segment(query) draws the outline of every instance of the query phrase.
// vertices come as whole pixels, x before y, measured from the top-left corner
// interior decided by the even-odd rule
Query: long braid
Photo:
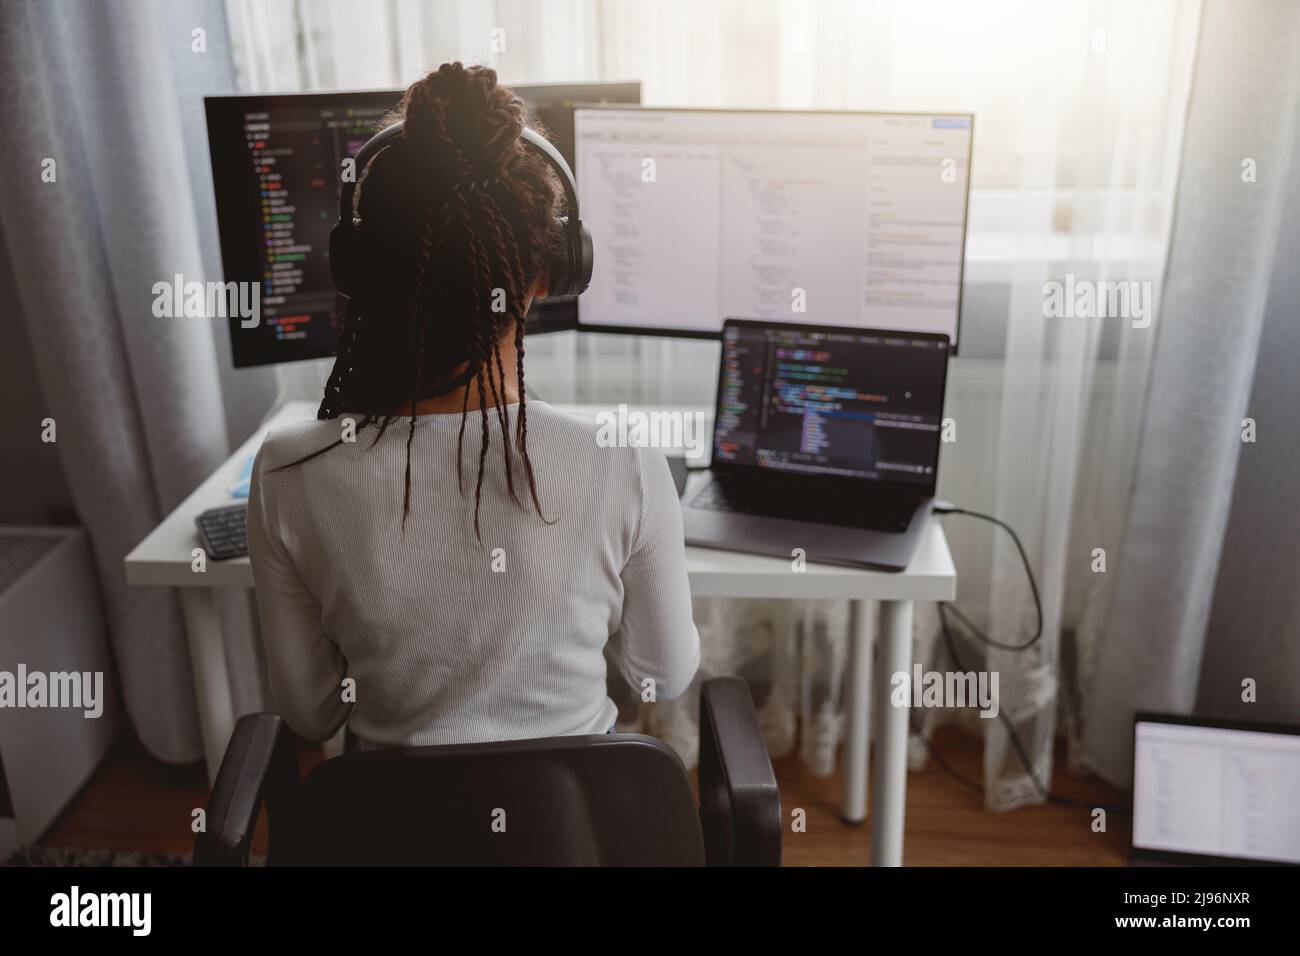
[[[495,365],[496,376],[501,385],[501,400],[498,406],[498,416],[503,438],[503,450],[507,482],[507,490],[513,500],[518,501],[513,484],[513,467],[510,433],[509,415],[506,406],[504,365],[501,355],[499,343],[494,342],[492,353]]]
[[[513,500],[518,501],[513,482],[513,466],[508,415],[505,406],[505,373],[496,336],[489,336],[488,355],[484,356],[488,380],[502,433],[507,491]],[[489,182],[485,180],[481,183],[471,183],[471,191],[478,201],[495,236],[497,256],[499,260],[513,252],[517,264],[517,247],[511,230],[511,243],[507,243],[500,227],[500,211],[488,190]],[[485,320],[479,327],[483,332],[491,317],[482,310],[480,289],[491,284],[491,269],[481,237],[471,229],[469,233],[472,272],[476,281],[473,286],[477,314]],[[523,286],[521,270],[502,270],[506,277],[505,287],[508,294],[507,315],[518,315],[517,305]],[[482,469],[485,455],[481,455],[478,486],[476,490],[475,521],[476,535],[478,530],[478,516],[483,474]],[[505,127],[498,127],[493,137],[485,146],[485,150],[502,143],[507,135]],[[457,197],[464,212],[468,214],[468,204],[462,194]],[[452,154],[463,159],[463,152],[453,144]],[[484,419],[484,451],[487,445],[486,415]],[[483,400],[483,386],[480,378],[480,399]],[[501,385],[498,395],[497,382]],[[512,140],[519,134],[513,133]]]
[[[500,356],[499,346],[494,340],[490,348],[489,361],[486,365],[490,395],[496,412],[497,421],[502,433],[503,454],[506,465],[505,475],[507,482],[507,489],[512,499],[517,500],[513,485],[513,480],[508,420],[506,405],[505,383],[503,365]]]
[[[515,321],[516,375],[519,394],[519,407],[516,426],[516,441],[519,448],[532,500],[538,514],[545,520],[537,492],[535,476],[526,443],[527,423],[526,388],[524,377],[524,334],[525,320],[522,311],[518,309],[512,292],[511,313]],[[493,197],[489,194],[484,194],[488,222],[497,239],[497,251],[503,269],[510,277],[510,283],[517,291],[524,286],[523,270],[513,229]],[[497,354],[498,364],[500,359],[498,350]]]
[[[505,399],[505,377],[503,363],[500,355],[499,336],[495,335],[495,324],[490,315],[485,317],[484,324],[485,328],[490,322],[493,327],[489,333],[490,343],[490,357],[494,363],[496,380],[500,383],[500,396],[497,395],[495,385],[493,389],[493,399],[503,437],[503,451],[508,494],[513,500],[518,501],[514,486],[512,453],[509,438],[510,431]],[[476,235],[471,240],[476,262],[478,283],[485,282],[490,283],[492,279],[487,253],[481,238]],[[507,287],[508,298],[513,301],[514,290]],[[493,373],[489,365],[489,381]]]
[[[508,492],[513,500],[518,501],[514,487],[512,454],[510,446],[508,418],[505,408],[504,373],[499,354],[498,337],[495,333],[494,313],[484,304],[482,290],[492,286],[492,273],[487,253],[481,238],[471,227],[467,229],[472,281],[471,287],[475,308],[475,326],[479,339],[487,381],[503,437],[503,451]],[[469,205],[462,194],[460,204],[468,220]],[[484,445],[487,446],[486,419],[484,415]],[[476,498],[476,530],[478,517],[478,502]],[[478,195],[478,188],[472,191]]]
[[[467,416],[470,389],[467,384],[464,389],[464,394],[461,413],[461,419],[458,432],[457,455],[457,482],[460,495],[464,493],[462,460],[463,462],[463,441]]]
[[[514,342],[516,351],[516,373],[519,402],[516,431],[516,439],[520,452],[531,498],[538,515],[549,524],[543,512],[538,495],[535,474],[527,447],[527,395],[525,378],[524,347],[525,317],[521,311],[516,311],[515,316]],[[493,203],[495,214],[492,218],[504,233],[502,246],[512,258],[513,272],[522,279],[523,270],[519,255],[519,247],[509,221]]]
[[[359,313],[356,308],[355,304],[349,303],[336,347],[336,361],[327,380],[323,396],[317,414],[318,419],[325,420],[335,417],[339,410],[339,398],[347,382],[348,374],[352,369],[351,360],[360,325]]]
[[[496,242],[495,248],[503,272],[507,277],[511,294],[508,313],[515,320],[524,316],[519,308],[528,284],[519,254],[519,247],[514,230],[491,192],[482,192],[481,197],[484,207],[486,221]]]
[[[432,217],[426,217],[425,226],[421,233],[415,289],[409,314],[410,335],[413,340],[414,359],[410,401],[411,409],[405,455],[403,508],[401,526],[403,534],[410,508],[411,486],[411,455],[417,417],[416,409],[420,396],[426,334],[429,321],[429,313],[425,306],[428,282],[433,256]]]
[[[482,369],[491,368],[485,361],[477,378],[480,405],[482,436],[478,473],[475,494],[474,526],[476,537],[481,543],[480,520],[481,497],[485,474],[485,466],[489,444],[489,430],[487,408],[487,398],[484,383],[484,375]]]
[[[517,359],[517,376],[520,401],[519,405],[517,438],[532,500],[539,516],[548,524],[553,523],[545,518],[538,496],[536,482],[530,456],[527,449],[527,419],[526,396],[524,377],[524,346],[523,342],[525,319],[521,316],[516,320],[515,340]]]
[[[453,186],[448,202],[449,208],[459,214],[460,224],[469,251],[471,280],[469,287],[474,318],[473,348],[477,355],[472,367],[477,369],[476,377],[480,399],[482,440],[475,496],[474,524],[476,537],[481,542],[480,522],[481,496],[490,438],[486,407],[487,397],[484,379],[485,372],[492,389],[493,404],[500,410],[496,384],[492,379],[491,356],[496,345],[490,342],[490,333],[486,326],[491,319],[483,305],[482,288],[485,281],[490,282],[490,275],[486,270],[481,241],[473,227],[473,221],[465,189],[458,183]],[[472,167],[460,146],[447,132],[445,111],[439,110],[434,114],[437,121],[431,132],[439,138],[440,155],[447,156],[461,177],[472,175]],[[509,465],[509,443],[503,440],[507,461],[507,482],[513,498],[514,494]],[[475,181],[471,180],[469,190],[477,192]],[[458,441],[463,438],[464,414],[462,414],[462,426]],[[461,452],[458,446],[458,469]]]

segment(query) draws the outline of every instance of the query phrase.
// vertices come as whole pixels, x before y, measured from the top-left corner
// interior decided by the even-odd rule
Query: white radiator
[[[87,537],[79,528],[0,527],[0,677],[7,685],[0,712],[0,861],[15,847],[38,839],[89,778],[118,733],[120,720],[103,615]],[[83,706],[49,706],[75,698],[86,704],[90,696],[72,686],[73,674],[102,674],[97,703],[103,713],[89,718]],[[32,675],[41,675],[46,687],[42,706],[16,706],[15,694],[24,694],[24,704],[43,701],[30,693]],[[48,675],[69,675],[58,680],[58,691]],[[19,675],[29,678],[19,686]]]

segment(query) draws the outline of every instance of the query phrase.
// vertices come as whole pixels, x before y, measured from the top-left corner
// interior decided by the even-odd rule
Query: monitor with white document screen
[[[973,121],[970,114],[931,114],[631,108],[614,107],[575,109],[575,153],[581,210],[595,243],[594,281],[579,303],[579,329],[716,337],[728,316],[944,334],[957,346]]]
[[[1194,863],[1240,862],[1300,864],[1300,728],[1290,726],[1139,713],[1135,721],[1132,848],[1135,860]]]

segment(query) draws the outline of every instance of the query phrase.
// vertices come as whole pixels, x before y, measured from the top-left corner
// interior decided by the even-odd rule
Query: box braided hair
[[[362,414],[356,429],[374,428],[372,448],[409,402],[402,522],[403,532],[412,497],[411,453],[418,401],[464,390],[457,454],[458,485],[464,495],[463,446],[470,387],[477,389],[482,435],[475,492],[474,529],[481,544],[479,514],[489,442],[489,404],[501,428],[507,488],[512,499],[525,508],[515,489],[516,451],[532,504],[542,514],[528,448],[524,366],[525,303],[546,268],[557,237],[552,228],[560,187],[548,163],[520,140],[526,109],[517,95],[499,84],[493,69],[450,63],[425,76],[407,90],[392,117],[405,120],[404,132],[358,173],[358,207],[372,251],[373,274],[350,299],[317,419],[336,419],[345,411]],[[512,451],[500,342],[513,330],[519,403]],[[342,444],[343,438],[282,468],[297,466]]]

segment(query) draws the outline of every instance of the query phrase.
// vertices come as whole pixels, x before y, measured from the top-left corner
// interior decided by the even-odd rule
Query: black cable
[[[989,646],[1015,652],[1021,652],[1028,649],[1041,639],[1044,624],[1040,596],[1030,563],[1019,537],[1010,525],[993,516],[953,506],[945,502],[938,502],[933,509],[936,514],[960,514],[985,520],[1007,531],[1013,540],[1021,559],[1035,604],[1037,626],[1032,638],[1021,644],[1008,644],[993,639],[984,634],[953,602],[937,602],[943,640],[949,655],[956,669],[963,672],[967,670],[957,653],[947,617],[948,610],[976,637]],[[1031,782],[1045,801],[1059,805],[1092,809],[1098,807],[1115,812],[1126,813],[1127,807],[1103,804],[1055,795],[1037,777],[1032,767],[1032,762],[1010,718],[999,708],[998,719],[1002,722],[1011,745]],[[918,733],[931,756],[942,769],[965,787],[983,792],[984,784],[960,773],[941,757],[930,739],[923,733]]]
[[[1029,583],[1035,607],[1037,623],[1034,634],[1023,644],[1011,644],[1000,642],[987,636],[952,602],[944,602],[971,632],[982,641],[992,647],[1015,652],[1024,651],[1039,641],[1043,632],[1044,622],[1040,596],[1028,557],[1018,535],[1010,525],[991,515],[956,507],[945,502],[939,502],[934,505],[934,513],[939,515],[956,514],[978,518],[989,522],[1005,530],[1010,536],[1017,549]]]

